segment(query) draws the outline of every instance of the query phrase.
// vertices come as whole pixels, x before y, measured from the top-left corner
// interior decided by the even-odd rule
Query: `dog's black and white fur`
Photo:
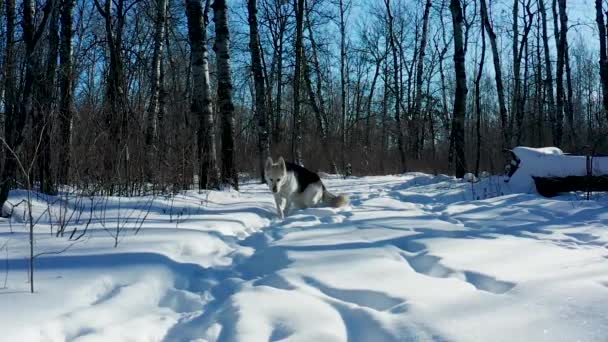
[[[292,206],[299,209],[314,207],[321,203],[333,207],[340,207],[348,205],[348,197],[341,195],[336,196],[327,191],[320,178],[317,174],[303,167],[293,163],[285,162],[281,156],[275,164],[270,156],[265,163],[265,175],[266,181],[275,198],[278,216],[283,219]]]

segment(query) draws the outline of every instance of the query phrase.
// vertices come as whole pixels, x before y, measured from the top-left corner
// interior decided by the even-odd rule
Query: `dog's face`
[[[279,192],[286,181],[287,172],[285,162],[281,156],[275,164],[270,156],[268,158],[265,165],[265,178],[270,190],[274,193]]]

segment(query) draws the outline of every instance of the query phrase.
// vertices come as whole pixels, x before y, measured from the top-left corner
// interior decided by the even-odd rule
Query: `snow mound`
[[[520,193],[536,193],[534,181],[532,177],[554,177],[583,176],[587,175],[587,159],[585,156],[571,155],[564,154],[563,151],[556,147],[533,148],[520,146],[512,149],[513,154],[519,159],[519,164],[515,172],[510,178],[508,182],[510,188],[513,192]],[[608,174],[608,157],[594,157],[591,171],[593,175],[603,175]]]

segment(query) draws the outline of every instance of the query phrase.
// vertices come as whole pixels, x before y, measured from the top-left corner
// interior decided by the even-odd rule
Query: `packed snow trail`
[[[43,302],[70,277],[81,278],[87,285],[74,288],[90,300],[76,299],[61,311],[43,306],[38,325],[34,318],[26,328],[30,340],[71,341],[117,340],[150,341],[471,341],[599,341],[608,334],[608,248],[608,204],[605,198],[586,202],[571,196],[549,200],[526,194],[511,194],[500,181],[488,179],[473,185],[456,181],[448,177],[411,174],[400,176],[324,180],[332,192],[351,194],[352,206],[345,209],[314,208],[292,212],[284,221],[276,220],[271,194],[261,185],[246,185],[240,195],[228,199],[224,193],[202,213],[192,214],[173,230],[165,228],[166,222],[154,217],[146,225],[146,234],[124,240],[124,252],[95,248],[70,250],[70,256],[42,261],[42,277],[46,261],[50,277],[61,271],[64,276],[39,284]],[[17,310],[36,311],[36,300],[23,294],[6,294],[22,302]],[[0,322],[6,322],[15,314],[1,308]],[[93,266],[101,273],[94,281],[85,282]],[[86,270],[72,271],[74,261],[82,262]],[[159,218],[167,215],[158,209]]]

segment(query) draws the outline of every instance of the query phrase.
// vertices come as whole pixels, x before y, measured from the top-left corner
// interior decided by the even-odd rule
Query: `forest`
[[[11,189],[26,188],[49,194],[65,190],[96,194],[132,196],[153,193],[169,193],[185,189],[238,189],[239,180],[260,178],[266,156],[282,156],[312,169],[337,174],[372,175],[419,171],[463,176],[466,172],[502,174],[508,149],[518,146],[557,146],[570,153],[597,154],[608,151],[608,65],[606,27],[608,5],[605,1],[527,0],[219,0],[0,0],[0,66],[1,164],[0,205],[5,202]]]

